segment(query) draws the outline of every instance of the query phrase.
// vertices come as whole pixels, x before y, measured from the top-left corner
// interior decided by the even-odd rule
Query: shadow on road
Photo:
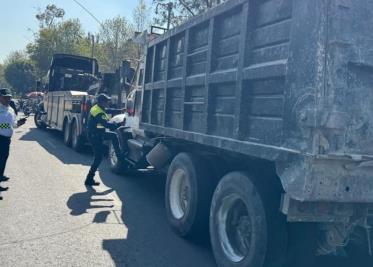
[[[100,193],[92,189],[72,194],[66,202],[72,216],[82,215],[90,211],[94,214],[93,223],[104,223],[113,218],[111,214],[121,216],[118,221],[122,221],[127,232],[126,238],[119,236],[114,239],[102,240],[102,246],[111,256],[116,266],[123,266],[182,267],[196,266],[211,267],[215,265],[209,246],[196,244],[180,238],[172,232],[167,222],[164,204],[164,189],[165,179],[150,173],[136,173],[134,177],[123,177],[112,174],[108,168],[108,164],[105,160],[100,167],[99,172],[102,182],[108,187],[113,189]],[[50,154],[65,164],[75,164],[89,166],[93,158],[89,149],[80,154],[65,146],[61,134],[55,131],[50,130],[46,131],[31,127],[20,137],[20,141],[31,142],[36,142]],[[117,214],[111,211],[111,202],[95,202],[109,197],[103,197],[114,190],[122,203],[121,212]],[[99,208],[109,208],[109,210],[99,210]]]
[[[211,250],[208,244],[202,243],[198,243],[180,238],[173,233],[167,223],[164,205],[164,192],[165,178],[150,174],[142,174],[135,177],[124,177],[116,176],[115,179],[108,169],[103,168],[100,172],[101,179],[106,185],[115,189],[117,194],[123,203],[122,212],[122,220],[128,228],[128,235],[126,239],[104,240],[103,247],[111,256],[117,266],[132,267],[144,266],[161,267],[186,267],[193,266],[209,267],[216,266]],[[346,258],[326,257],[320,257],[314,267],[373,267],[363,262],[360,258],[358,261]]]
[[[85,147],[81,153],[78,153],[64,145],[62,135],[60,132],[53,130],[41,130],[37,128],[29,128],[29,131],[24,134],[20,139],[22,141],[32,141],[37,142],[49,153],[56,157],[65,164],[78,164],[88,166],[90,165],[93,159],[86,156],[90,154],[90,146]]]
[[[124,177],[115,175],[110,172],[105,162],[102,162],[99,172],[101,179],[106,186],[113,188],[100,193],[88,187],[87,191],[74,194],[68,199],[67,204],[71,211],[71,216],[77,216],[87,213],[88,209],[103,208],[111,208],[110,199],[97,198],[109,194],[115,190],[122,203],[121,219],[128,228],[128,236],[124,239],[112,239],[103,241],[102,246],[110,255],[116,266],[133,267],[143,266],[160,267],[211,267],[216,266],[209,245],[205,243],[197,243],[182,239],[172,232],[167,222],[164,201],[165,177],[149,173],[137,173],[131,177]],[[89,147],[81,154],[75,152],[63,144],[61,133],[51,130],[43,131],[36,128],[30,128],[28,132],[23,135],[20,140],[37,142],[46,150],[65,164],[77,164],[89,166],[92,159],[89,155]],[[350,259],[326,257],[319,260],[316,267],[372,267],[361,260],[354,262]],[[105,223],[111,211],[104,210],[96,213],[93,220],[94,223]],[[108,201],[107,205],[99,205],[91,204],[98,201],[103,202]]]
[[[112,205],[92,205],[91,202],[98,202],[98,201],[102,202],[102,201],[106,202],[114,201],[111,199],[104,199],[106,198],[101,199],[93,198],[95,196],[105,196],[109,194],[115,190],[111,189],[110,189],[103,192],[97,192],[94,188],[88,187],[87,186],[87,191],[73,194],[68,200],[67,203],[68,208],[71,210],[70,214],[74,216],[78,216],[87,213],[88,209],[101,208],[111,208],[114,206]],[[103,220],[98,217],[97,220]]]
[[[342,257],[323,257],[317,262],[317,266],[314,267],[372,267],[372,263],[368,263],[368,261],[363,258],[354,259]]]
[[[122,220],[128,228],[128,234],[126,239],[104,240],[102,245],[104,250],[108,251],[117,266],[125,266],[180,267],[200,266],[208,267],[216,266],[210,250],[206,244],[197,244],[180,238],[172,232],[166,220],[166,214],[164,206],[164,198],[165,178],[156,174],[147,172],[135,174],[135,177],[123,177],[117,176],[113,179],[112,175],[108,175],[109,169],[103,168],[100,172],[101,180],[109,187],[115,188],[118,196],[122,202]]]

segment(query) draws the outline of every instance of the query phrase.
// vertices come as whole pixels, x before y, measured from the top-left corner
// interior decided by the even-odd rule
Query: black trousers
[[[110,133],[104,132],[106,133],[98,134],[89,134],[88,136],[90,143],[91,143],[94,154],[94,160],[92,164],[88,175],[90,179],[93,178],[94,175],[102,161],[104,156],[105,151],[104,140],[111,140],[113,144],[117,157],[119,158],[121,157],[121,153],[118,139],[116,134],[112,133]]]
[[[7,160],[9,156],[9,152],[10,148],[11,138],[2,136],[0,136],[0,177],[3,177],[6,165]]]

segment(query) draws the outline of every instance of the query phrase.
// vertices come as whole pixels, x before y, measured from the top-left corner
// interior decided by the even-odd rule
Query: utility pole
[[[99,36],[97,35],[96,37],[94,34],[88,33],[88,40],[91,46],[91,56],[93,59],[95,52],[95,46],[98,42]]]
[[[168,2],[170,3],[167,3],[168,19],[167,24],[167,30],[171,29],[170,28],[171,16],[171,12],[173,7],[173,3],[172,2]]]
[[[173,7],[173,3],[171,2],[169,2],[165,4],[161,3],[158,3],[156,6],[156,8],[155,13],[158,14],[158,6],[161,6],[167,9],[168,14],[167,17],[167,30],[171,29],[170,28],[171,20],[171,14]]]
[[[94,54],[95,42],[95,37],[92,33],[91,38],[91,56],[93,59]]]

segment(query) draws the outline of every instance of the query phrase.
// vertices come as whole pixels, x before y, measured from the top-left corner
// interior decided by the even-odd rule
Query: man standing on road
[[[9,154],[10,145],[14,127],[17,127],[22,125],[26,122],[25,118],[17,121],[16,116],[13,110],[10,106],[11,98],[12,96],[9,89],[4,88],[0,90],[0,182],[9,180],[9,178],[4,175],[6,164]],[[0,192],[8,190],[8,188],[0,187]]]
[[[122,157],[121,156],[118,139],[114,136],[109,135],[105,130],[106,127],[111,130],[115,130],[118,126],[115,124],[109,123],[109,117],[107,112],[113,113],[117,113],[122,110],[108,109],[111,99],[108,95],[104,94],[100,94],[97,98],[97,104],[91,108],[88,120],[88,138],[92,146],[94,153],[94,160],[85,181],[85,185],[90,186],[98,186],[100,183],[94,180],[95,173],[97,170],[103,158],[105,150],[104,141],[106,139],[111,139],[118,158]]]

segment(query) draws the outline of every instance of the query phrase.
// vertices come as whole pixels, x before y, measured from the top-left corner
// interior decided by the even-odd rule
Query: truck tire
[[[119,159],[118,158],[115,152],[112,142],[110,142],[109,147],[108,157],[111,171],[116,174],[126,174],[128,170],[128,164]]]
[[[352,266],[370,267],[373,266],[373,256],[369,256],[369,241],[367,237],[367,230],[361,227],[357,227],[350,238],[350,240],[348,244],[345,248],[345,252],[346,251]],[[370,233],[372,238],[373,237],[372,233]]]
[[[284,267],[311,267],[318,266],[316,262],[317,258],[315,252],[316,252],[318,232],[316,223],[310,223],[303,222],[299,223],[289,223],[287,229],[288,241],[286,255],[286,262]]]
[[[67,120],[65,120],[63,128],[63,141],[66,146],[71,147],[71,127]]]
[[[38,129],[44,129],[42,130],[46,129],[46,125],[41,119],[41,117],[43,114],[39,112],[37,112],[34,116],[34,122],[35,124]]]
[[[84,144],[83,138],[78,132],[77,122],[74,120],[71,126],[71,145],[74,150],[78,152],[81,152]]]
[[[265,208],[265,204],[262,199],[260,192],[250,176],[242,172],[231,172],[224,176],[217,186],[213,196],[210,213],[210,236],[213,252],[218,266],[223,267],[233,266],[242,267],[260,267],[264,266],[267,251],[268,241],[268,233],[267,229],[268,223]]]
[[[209,208],[213,192],[215,187],[213,174],[208,167],[208,162],[201,157],[187,153],[179,153],[172,161],[167,174],[165,203],[168,222],[172,228],[179,236],[186,237],[193,237],[197,236],[202,237],[208,233],[208,222]]]

